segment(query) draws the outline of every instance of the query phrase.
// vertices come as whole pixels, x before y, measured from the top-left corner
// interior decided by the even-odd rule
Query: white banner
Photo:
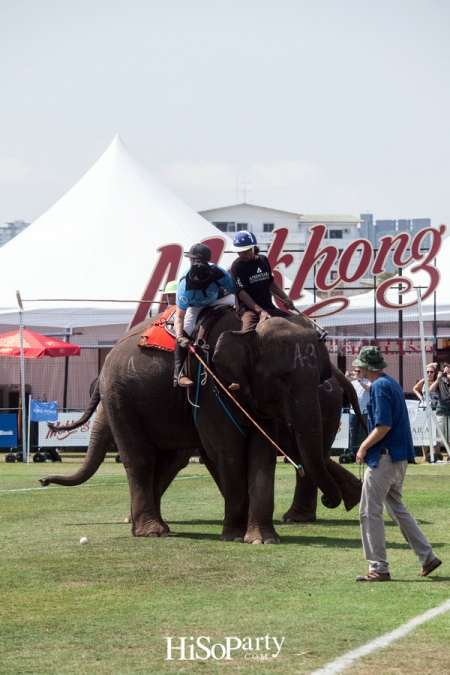
[[[410,416],[410,422],[413,441],[414,446],[430,446],[430,440],[429,431],[426,408],[418,408],[415,419],[411,419],[411,413]],[[432,423],[432,432],[433,443],[436,443],[436,434],[435,425]]]
[[[429,436],[426,409],[419,407],[420,402],[406,400],[408,410],[413,443],[415,447],[425,446],[429,446]],[[345,449],[349,447],[349,414],[344,413],[341,418],[341,427],[337,434],[333,443],[332,448],[341,449]],[[433,440],[436,444],[436,432],[433,424]]]
[[[39,436],[38,445],[41,447],[54,447],[63,448],[76,446],[81,447],[89,445],[91,430],[93,426],[96,414],[94,411],[93,416],[83,425],[80,428],[70,431],[64,429],[54,432],[48,428],[47,423],[39,422]],[[71,424],[81,417],[82,413],[65,413],[59,412],[59,420],[54,426],[63,427],[67,424]]]

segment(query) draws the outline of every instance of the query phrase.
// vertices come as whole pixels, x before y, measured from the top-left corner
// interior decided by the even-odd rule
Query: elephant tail
[[[346,394],[361,425],[368,436],[368,429],[366,421],[360,409],[357,395],[355,389],[350,382],[345,376],[340,369],[339,369],[332,363],[332,376],[338,383],[341,388]]]
[[[101,403],[92,429],[89,446],[82,466],[74,473],[70,475],[51,475],[40,479],[41,486],[47,486],[51,483],[67,486],[75,486],[83,483],[93,476],[103,462],[107,452],[112,447],[113,435]]]
[[[62,427],[48,422],[48,426],[51,431],[56,433],[62,429],[67,430],[73,430],[78,428],[84,425],[92,416],[98,406],[100,402],[99,381],[97,380],[95,387],[90,400],[86,409],[81,418],[71,424],[67,424]]]

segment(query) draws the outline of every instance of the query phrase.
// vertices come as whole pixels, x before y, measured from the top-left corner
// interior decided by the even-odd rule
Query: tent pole
[[[16,291],[16,296],[20,309],[19,313],[20,333],[20,365],[21,395],[22,425],[22,447],[23,461],[29,464],[29,456],[27,444],[26,417],[25,367],[24,351],[23,336],[23,306],[20,294],[20,291]]]
[[[67,406],[67,401],[68,379],[69,361],[69,357],[65,357],[64,374],[63,400],[63,409],[66,410]],[[66,328],[66,333],[64,337],[64,342],[70,343],[71,328]]]

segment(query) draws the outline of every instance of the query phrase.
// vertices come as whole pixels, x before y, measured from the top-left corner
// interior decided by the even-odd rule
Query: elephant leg
[[[281,517],[281,521],[285,523],[304,522],[315,522],[317,509],[318,491],[317,485],[311,479],[308,472],[302,478],[296,470],[295,474],[296,478],[296,483],[293,500],[291,505],[287,512]],[[291,459],[297,464],[300,462],[300,455],[296,446],[292,443],[286,448]]]
[[[273,445],[257,431],[252,436],[249,442],[248,457],[248,472],[249,506],[248,525],[244,540],[246,543],[263,544],[275,544],[280,542],[280,538],[274,528],[273,522],[274,500],[274,490],[275,472],[277,452]]]
[[[301,478],[296,471],[296,486],[293,501],[291,506],[286,513],[282,516],[281,520],[286,523],[301,522],[316,522],[316,517],[318,490],[316,485],[310,478],[308,474]]]
[[[248,500],[246,450],[246,441],[242,436],[238,437],[230,428],[220,439],[215,439],[216,443],[212,446],[202,438],[203,442],[203,450],[201,454],[207,467],[221,492],[225,503],[225,510],[221,540],[226,541],[243,542],[247,528],[248,512],[249,505]]]
[[[129,425],[117,415],[114,432],[114,436],[120,449],[124,467],[127,474],[131,500],[132,532],[133,536],[168,536],[168,527],[161,518],[160,511],[160,496],[155,491],[155,471],[160,470],[161,466],[157,468],[157,449],[150,444],[145,433],[139,429],[135,421],[133,432],[132,441],[129,433]]]
[[[171,484],[176,476],[182,469],[186,467],[192,454],[192,450],[190,448],[180,453],[160,453],[157,459],[155,468],[154,491],[157,511],[161,520],[166,525],[168,533],[171,529],[161,517],[160,508],[160,503],[162,496]],[[132,518],[131,513],[125,518],[124,522],[128,523],[132,523]]]
[[[362,487],[362,481],[349,471],[345,467],[329,458],[326,463],[327,468],[329,472],[333,477],[340,489],[346,510],[349,511],[356,506],[360,502]]]

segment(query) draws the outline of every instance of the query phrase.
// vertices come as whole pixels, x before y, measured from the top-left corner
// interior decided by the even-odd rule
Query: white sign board
[[[414,446],[430,446],[430,440],[428,422],[426,409],[422,408],[417,408],[417,414],[413,420],[410,413],[410,423],[413,442]],[[433,443],[436,443],[436,432],[435,425],[432,423],[432,432]]]
[[[71,431],[63,429],[54,432],[49,429],[46,422],[39,423],[39,435],[38,445],[41,447],[54,447],[63,448],[76,446],[81,447],[89,445],[91,430],[95,421],[96,413],[94,412],[93,416],[83,425],[77,429]],[[54,426],[63,427],[67,424],[71,424],[81,417],[81,413],[65,413],[59,412],[59,420]]]
[[[333,443],[332,448],[345,449],[349,447],[349,414],[345,413],[341,417],[341,422],[339,430],[337,434]]]

